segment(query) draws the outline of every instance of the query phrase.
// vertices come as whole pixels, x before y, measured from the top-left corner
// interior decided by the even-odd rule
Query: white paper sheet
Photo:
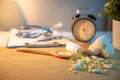
[[[38,38],[24,38],[16,36],[16,35],[18,32],[18,30],[16,29],[11,29],[9,38],[7,46],[8,48],[12,48],[23,47],[25,43],[36,43],[36,41],[41,39],[45,37],[46,36],[42,36]],[[67,39],[58,39],[56,40],[47,41],[43,42],[39,42],[39,44],[49,44],[53,42],[59,42],[61,44],[65,44],[70,41]],[[60,36],[60,35],[57,31],[53,31],[53,35],[58,36],[56,35]]]

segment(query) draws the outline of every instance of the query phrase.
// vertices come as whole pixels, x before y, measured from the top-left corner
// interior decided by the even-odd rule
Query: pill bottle
[[[102,53],[104,51],[105,54],[106,52],[107,51],[102,49],[105,49],[108,45],[112,44],[112,37],[107,35],[102,35],[96,39],[88,48],[88,53],[92,55],[98,55],[102,52],[100,51],[103,50]],[[107,48],[108,53],[109,51],[111,50]],[[104,54],[103,53],[103,55],[104,55]],[[106,56],[107,56],[107,55],[106,54]],[[108,54],[108,56],[109,56],[109,55]]]
[[[74,54],[82,54],[84,50],[83,49],[80,45],[73,42],[68,42],[66,45],[66,50]]]
[[[101,55],[106,58],[110,58],[114,55],[115,51],[115,49],[113,45],[111,44],[107,45],[104,49],[101,50]]]
[[[99,55],[99,54],[102,48],[103,50],[105,46],[105,44],[100,40],[98,39],[94,41],[88,48],[88,53],[92,55]]]

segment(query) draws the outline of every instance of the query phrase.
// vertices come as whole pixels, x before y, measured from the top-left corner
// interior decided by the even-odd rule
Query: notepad
[[[37,43],[35,42],[41,39],[45,38],[45,36],[44,35],[37,38],[24,38],[16,36],[17,32],[18,34],[18,29],[12,28],[14,29],[11,29],[9,38],[7,46],[9,48],[15,48],[24,47],[25,45],[25,43],[35,43],[33,42]],[[39,44],[49,44],[53,42],[57,42],[61,44],[65,44],[69,42],[69,40],[64,38],[60,39],[59,39],[47,41],[39,42]],[[55,36],[60,35],[57,31],[53,31],[53,35],[57,35]]]

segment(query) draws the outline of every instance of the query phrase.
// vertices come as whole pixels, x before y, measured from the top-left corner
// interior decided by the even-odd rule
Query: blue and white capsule
[[[103,70],[101,69],[92,69],[92,72],[98,74],[102,74],[103,72]]]
[[[102,58],[98,58],[97,60],[98,62],[102,62],[106,59]]]

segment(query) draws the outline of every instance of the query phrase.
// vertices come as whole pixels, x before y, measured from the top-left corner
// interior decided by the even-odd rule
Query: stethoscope
[[[20,27],[20,28],[17,34],[15,34],[19,37],[26,38],[36,38],[42,35],[49,36],[53,33],[53,29],[47,26],[43,26],[31,25],[28,25],[24,26]]]

